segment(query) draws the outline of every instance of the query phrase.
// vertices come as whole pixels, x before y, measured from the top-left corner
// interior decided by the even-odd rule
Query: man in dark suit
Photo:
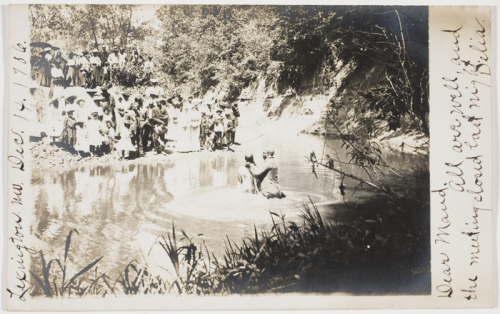
[[[141,119],[145,122],[142,129],[142,140],[143,148],[144,152],[150,151],[153,147],[157,138],[157,134],[155,134],[154,128],[155,124],[164,124],[161,118],[162,116],[160,111],[155,105],[156,102],[152,99],[150,99],[146,102],[147,108],[143,111]]]
[[[128,113],[125,116],[124,123],[126,127],[128,127],[131,132],[131,136],[132,144],[137,147],[137,154],[142,157],[143,153],[142,140],[142,135],[141,131],[142,127],[141,119],[141,115],[138,110],[138,104],[135,102],[130,105]]]

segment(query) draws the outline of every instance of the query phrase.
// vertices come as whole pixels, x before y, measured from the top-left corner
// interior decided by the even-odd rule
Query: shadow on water
[[[327,154],[347,163],[345,153],[339,141],[318,137],[287,132],[272,132],[256,138],[260,130],[247,128],[240,131],[238,140],[243,144],[236,153],[187,154],[174,156],[169,160],[160,162],[143,159],[134,164],[87,165],[68,169],[33,169],[32,180],[36,195],[35,210],[35,221],[32,227],[42,250],[49,253],[60,254],[68,232],[74,228],[79,231],[79,236],[73,238],[74,247],[83,258],[73,261],[82,268],[90,260],[104,255],[100,268],[112,277],[117,276],[130,261],[147,255],[157,236],[167,233],[174,221],[177,229],[182,229],[189,235],[203,234],[199,237],[216,256],[223,255],[225,235],[235,241],[253,235],[254,225],[259,229],[268,229],[272,224],[269,211],[284,213],[288,221],[299,221],[301,202],[311,200],[318,205],[320,212],[325,219],[342,220],[352,208],[384,206],[381,195],[372,188],[349,179],[345,178],[346,195],[342,196],[339,187],[341,179],[339,174],[324,168],[316,168],[317,177],[313,175],[310,164],[299,153],[306,155],[314,149],[320,161]],[[259,165],[262,161],[261,152],[267,145],[275,148],[281,186],[287,197],[280,200],[267,200],[259,196],[239,194],[236,189],[238,168],[243,165],[244,153],[253,152]],[[410,165],[426,162],[425,158],[387,151],[386,161],[397,168],[410,170]],[[336,167],[360,177],[366,178],[364,171],[353,165],[338,163]],[[400,286],[391,284],[387,291],[398,292],[393,288]],[[361,272],[351,278],[356,281]],[[350,289],[347,280],[343,288]]]

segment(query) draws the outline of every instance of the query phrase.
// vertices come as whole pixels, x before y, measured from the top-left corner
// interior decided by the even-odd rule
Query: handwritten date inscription
[[[11,125],[15,126],[10,130],[9,143],[9,152],[7,158],[9,169],[9,200],[11,212],[8,217],[9,222],[9,232],[7,237],[9,248],[9,254],[8,259],[14,267],[8,268],[9,272],[7,275],[10,279],[6,288],[7,296],[22,301],[26,301],[25,295],[29,291],[30,285],[27,268],[29,265],[27,257],[31,254],[36,254],[36,250],[28,247],[25,223],[23,218],[24,214],[25,206],[23,199],[26,186],[24,180],[26,180],[23,175],[26,169],[26,163],[25,146],[26,142],[24,137],[26,125],[29,120],[27,113],[30,109],[24,105],[23,93],[27,91],[27,87],[24,83],[27,78],[29,68],[26,68],[29,58],[26,43],[18,43],[15,45],[11,46],[12,69],[11,78],[11,92],[13,96],[10,113]]]

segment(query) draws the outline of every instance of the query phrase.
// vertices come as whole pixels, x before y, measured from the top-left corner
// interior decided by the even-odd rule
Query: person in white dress
[[[179,117],[181,113],[182,105],[182,99],[179,97],[174,97],[167,100],[168,106],[167,111],[168,109],[168,114],[170,118],[170,122],[168,126],[168,132],[166,138],[175,146],[178,139],[179,131]]]
[[[77,122],[76,125],[76,143],[74,147],[74,148],[78,153],[82,158],[84,154],[89,152],[89,142],[87,137],[88,135],[87,122]]]
[[[117,119],[117,123],[115,136],[119,139],[115,146],[116,150],[121,153],[120,160],[125,157],[125,152],[127,152],[127,155],[130,159],[130,152],[136,151],[136,149],[132,143],[132,138],[131,140],[132,135],[131,131],[125,125],[125,110],[124,108],[117,109],[120,119]]]
[[[184,107],[178,118],[178,132],[176,148],[177,152],[187,152],[191,151],[192,147],[190,139],[191,135],[191,122],[190,107]]]
[[[91,114],[91,118],[87,124],[87,136],[89,145],[89,149],[91,156],[95,156],[102,145],[105,131],[102,122],[98,120],[98,114],[97,110]]]
[[[191,151],[200,151],[200,131],[201,119],[201,115],[196,104],[190,112],[191,121],[190,136]]]

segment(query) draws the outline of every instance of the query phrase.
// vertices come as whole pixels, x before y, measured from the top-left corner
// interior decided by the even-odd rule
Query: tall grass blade
[[[73,282],[75,279],[84,274],[100,261],[103,257],[103,256],[88,265],[74,276],[73,276],[65,286],[62,291],[64,292]]]

